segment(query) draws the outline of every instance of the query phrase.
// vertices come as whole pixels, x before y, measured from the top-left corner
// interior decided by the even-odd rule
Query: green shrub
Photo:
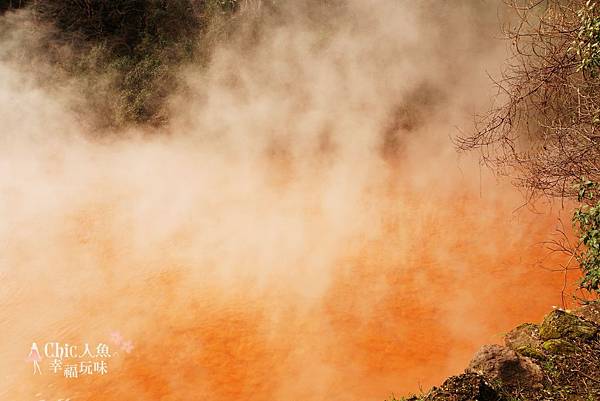
[[[581,22],[576,42],[573,47],[576,51],[577,55],[580,60],[580,64],[579,69],[585,72],[588,72],[594,76],[596,76],[600,67],[600,10],[596,2],[588,0],[584,6],[577,12]]]
[[[573,216],[573,220],[575,231],[579,239],[579,243],[584,249],[580,251],[576,251],[575,256],[576,256],[583,274],[580,284],[583,288],[592,291],[600,292],[600,200],[596,203],[583,205],[576,210]],[[579,201],[583,202],[590,201],[597,198],[599,189],[599,185],[588,180],[584,180],[579,186]]]

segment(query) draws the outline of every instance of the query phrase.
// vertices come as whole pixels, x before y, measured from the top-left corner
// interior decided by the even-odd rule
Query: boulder
[[[556,354],[567,354],[577,352],[580,348],[575,344],[566,340],[560,339],[552,339],[544,342],[542,346],[545,350],[551,353]]]
[[[539,333],[541,340],[545,341],[555,339],[574,339],[578,338],[585,339],[592,339],[597,333],[598,329],[596,325],[581,318],[573,314],[557,309],[546,316],[540,327]]]
[[[492,381],[498,381],[507,386],[514,387],[524,387],[533,388],[539,386],[543,379],[542,369],[532,359],[518,354],[513,350],[507,347],[499,345],[484,345],[475,355],[466,371],[480,374]]]
[[[540,359],[544,359],[544,354],[542,348],[542,342],[539,337],[539,328],[537,325],[529,323],[525,323],[512,330],[505,336],[504,340],[507,347],[522,355],[529,357]]]
[[[595,301],[581,307],[574,311],[574,314],[587,320],[593,322],[598,325],[600,325],[600,301]]]

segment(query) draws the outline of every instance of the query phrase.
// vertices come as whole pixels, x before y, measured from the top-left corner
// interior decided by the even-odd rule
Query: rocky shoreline
[[[504,339],[505,345],[485,345],[475,355],[463,374],[451,377],[438,387],[434,387],[426,394],[404,398],[407,401],[496,401],[538,400],[600,401],[600,300],[581,307],[573,311],[557,309],[548,314],[540,324],[525,323],[508,332]]]

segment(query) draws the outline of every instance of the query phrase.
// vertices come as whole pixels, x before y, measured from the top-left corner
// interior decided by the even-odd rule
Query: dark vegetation
[[[0,12],[4,12],[10,10],[12,10],[24,7],[28,1],[26,0],[0,0]]]
[[[173,72],[179,64],[191,60],[197,53],[197,45],[200,35],[208,35],[209,25],[218,18],[234,12],[236,8],[235,0],[196,1],[192,0],[161,0],[145,1],[141,0],[81,2],[77,1],[46,1],[34,1],[32,5],[36,17],[42,21],[50,23],[57,28],[52,40],[75,43],[75,48],[82,52],[79,62],[66,66],[76,73],[86,73],[86,69],[114,71],[113,87],[117,95],[113,124],[137,123],[146,122],[158,125],[165,120],[164,100],[177,84]]]
[[[259,39],[256,33],[266,18],[271,23],[283,23],[286,12],[294,12],[294,3],[284,3],[274,0],[95,0],[89,1],[67,0],[0,0],[0,14],[11,12],[28,12],[44,34],[42,43],[37,43],[39,52],[56,70],[56,74],[62,74],[77,80],[82,94],[87,100],[84,110],[96,110],[94,125],[100,128],[121,128],[128,125],[163,125],[169,118],[165,103],[169,95],[181,87],[177,76],[178,68],[188,62],[202,67],[209,63],[211,51],[217,43],[231,39],[236,31],[243,31],[244,35],[237,35],[237,39],[243,38],[245,47],[251,46]],[[332,24],[341,13],[344,0],[307,0],[302,3],[302,16],[306,18],[305,23]],[[50,74],[44,81],[55,80]]]
[[[101,108],[105,108],[103,125],[118,126],[143,123],[157,125],[162,123],[168,118],[163,104],[166,98],[178,85],[175,75],[178,66],[183,63],[206,58],[211,41],[225,29],[225,21],[233,17],[238,9],[238,0],[97,0],[93,1],[59,0],[33,0],[11,1],[1,0],[0,8],[4,12],[26,8],[41,26],[49,27],[50,33],[45,36],[47,55],[57,68],[74,77],[88,77],[88,85],[82,89],[90,95],[97,90],[95,81],[103,77],[110,81]],[[70,50],[70,57],[64,57],[65,46]]]

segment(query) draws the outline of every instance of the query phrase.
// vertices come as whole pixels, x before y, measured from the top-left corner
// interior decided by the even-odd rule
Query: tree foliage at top
[[[579,240],[579,247],[573,251],[573,255],[576,257],[583,274],[580,284],[582,287],[590,291],[600,292],[600,201],[594,205],[589,205],[585,204],[576,210],[573,217],[574,228]],[[591,181],[587,180],[578,185],[578,199],[583,202],[598,197],[599,185]]]
[[[502,77],[496,82],[499,90],[498,106],[477,121],[477,129],[474,134],[457,139],[459,147],[465,150],[480,149],[485,161],[504,172],[517,171],[519,184],[535,193],[577,199],[577,190],[573,187],[584,178],[600,183],[600,82],[597,78],[598,59],[598,32],[600,17],[600,9],[594,2],[582,0],[513,0],[511,4],[518,22],[506,30],[506,37],[511,41],[512,55],[508,60]]]
[[[90,104],[83,105],[82,111],[95,110],[93,126],[118,128],[133,124],[160,125],[168,120],[168,111],[165,106],[167,97],[181,85],[177,78],[178,67],[185,63],[191,62],[206,66],[210,58],[211,50],[216,44],[231,37],[237,32],[236,40],[243,39],[244,46],[254,46],[263,23],[276,24],[289,22],[290,15],[320,26],[333,24],[346,0],[303,0],[296,2],[283,2],[276,0],[19,0],[0,0],[0,13],[25,8],[46,33],[41,53],[63,74],[78,81],[83,96]]]
[[[140,55],[148,50],[143,47],[148,46],[151,40],[154,46],[163,46],[179,42],[184,36],[196,33],[201,23],[199,16],[200,6],[189,0],[172,0],[168,1],[154,0],[134,0],[85,2],[70,0],[61,1],[51,0],[33,1],[33,7],[38,18],[52,23],[58,30],[60,36],[65,40],[78,39],[88,42],[105,44],[115,55]]]
[[[9,10],[13,10],[18,9],[25,6],[27,2],[27,0],[0,0],[0,13],[2,13]]]
[[[216,22],[233,16],[238,8],[238,0],[97,0],[89,1],[67,0],[0,0],[0,11],[28,8],[39,23],[51,27],[52,34],[47,36],[49,56],[59,68],[74,76],[81,77],[90,76],[90,82],[103,74],[111,76],[112,95],[107,100],[106,124],[118,126],[141,123],[160,124],[167,119],[164,103],[165,99],[177,85],[175,70],[181,63],[192,60],[197,54],[205,51],[199,46],[206,46],[208,42],[203,40]],[[52,54],[52,49],[67,46],[72,50],[74,57],[66,58]],[[89,92],[95,91],[94,85],[90,84]]]
[[[584,7],[581,8],[578,13],[581,23],[578,34],[577,42],[575,44],[576,53],[581,62],[579,69],[589,74],[593,77],[597,77],[600,69],[600,18],[598,12],[598,4],[595,2],[587,1]]]

